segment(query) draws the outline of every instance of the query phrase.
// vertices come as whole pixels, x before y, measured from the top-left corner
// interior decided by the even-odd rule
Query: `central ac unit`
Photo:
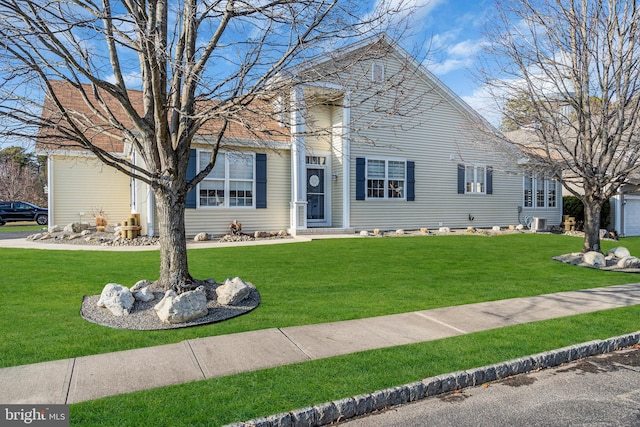
[[[535,231],[544,231],[547,229],[546,222],[546,218],[542,218],[534,217],[533,219],[532,226],[532,230]]]

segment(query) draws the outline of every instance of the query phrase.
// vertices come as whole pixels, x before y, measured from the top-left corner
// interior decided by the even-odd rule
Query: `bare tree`
[[[261,139],[276,132],[287,132],[268,127],[272,120],[268,96],[290,89],[290,85],[328,78],[314,73],[303,74],[305,81],[276,78],[280,72],[320,53],[330,51],[345,40],[384,30],[384,25],[408,10],[401,2],[378,1],[375,10],[367,10],[362,2],[347,0],[280,0],[246,1],[239,0],[123,1],[68,0],[58,1],[20,0],[0,0],[0,40],[2,68],[0,83],[0,134],[26,138],[38,133],[40,143],[50,147],[76,148],[89,151],[104,163],[149,185],[154,193],[161,240],[160,285],[180,291],[190,288],[196,281],[188,274],[184,214],[187,193],[212,171],[221,142],[233,127]],[[204,132],[212,137],[212,154],[208,165],[191,180],[186,179],[189,154],[194,135]],[[143,158],[140,164],[116,155],[109,144],[125,140]],[[69,84],[84,105],[76,110],[66,102]],[[46,93],[43,112],[40,93]],[[129,91],[137,82],[140,92]]]
[[[27,201],[42,206],[44,198],[43,184],[38,171],[28,166],[22,165],[11,158],[0,160],[0,199],[11,201]]]
[[[44,192],[44,176],[40,160],[30,153],[23,147],[16,146],[13,146],[0,150],[0,200],[5,200],[12,201],[17,200],[30,202],[43,207],[45,201]]]
[[[498,17],[488,35],[491,41],[488,51],[490,55],[485,68],[485,80],[497,98],[519,98],[528,106],[527,117],[535,123],[535,137],[540,144],[536,161],[557,173],[557,177],[570,192],[581,199],[585,207],[585,236],[583,251],[600,250],[599,226],[602,206],[640,166],[639,134],[640,84],[639,48],[640,4],[631,0],[517,0],[497,2]],[[518,118],[510,117],[511,121],[518,123]]]

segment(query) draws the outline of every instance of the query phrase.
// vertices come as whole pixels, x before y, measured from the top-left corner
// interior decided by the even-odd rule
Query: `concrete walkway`
[[[0,369],[0,401],[4,404],[70,404],[130,392],[317,359],[366,350],[434,340],[494,328],[633,305],[640,304],[640,283],[474,304],[332,323],[262,330],[190,340],[175,344],[68,359]]]

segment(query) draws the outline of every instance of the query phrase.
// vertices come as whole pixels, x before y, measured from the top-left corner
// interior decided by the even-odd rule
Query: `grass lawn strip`
[[[496,237],[456,236],[321,240],[299,244],[198,249],[189,252],[191,273],[198,278],[212,277],[220,281],[228,277],[238,276],[255,284],[260,292],[263,303],[251,313],[222,323],[170,331],[135,331],[110,329],[84,321],[79,314],[82,296],[99,294],[106,283],[118,283],[129,286],[141,279],[158,277],[158,252],[110,252],[0,249],[2,268],[0,284],[3,300],[3,315],[0,319],[0,367],[5,367],[179,342],[188,339],[255,330],[329,322],[393,314],[441,307],[630,283],[637,279],[635,275],[574,267],[550,260],[552,256],[574,251],[581,246],[581,239],[559,235],[514,234]],[[633,255],[640,253],[640,238],[629,238],[618,242],[603,242],[604,250],[619,244],[628,247]]]
[[[581,315],[513,326],[429,342],[369,351],[246,373],[117,396],[71,405],[71,425],[94,426],[134,426],[147,425],[170,426],[216,426],[270,415],[409,383],[442,374],[484,366],[584,342],[636,332],[640,307],[634,306]]]

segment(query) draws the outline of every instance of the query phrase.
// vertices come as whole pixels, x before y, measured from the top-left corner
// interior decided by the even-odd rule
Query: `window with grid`
[[[405,199],[406,165],[406,161],[367,159],[366,174],[367,198],[372,199]]]
[[[199,185],[199,198],[200,206],[221,207],[252,207],[254,203],[254,155],[241,153],[219,153],[214,168]],[[199,170],[202,170],[208,165],[210,152],[199,152]]]
[[[525,174],[524,179],[524,190],[523,194],[524,198],[523,203],[524,207],[535,208],[553,208],[557,207],[557,197],[558,193],[556,180],[548,178],[543,175],[537,174]]]
[[[472,193],[485,194],[486,168],[482,166],[467,165],[465,173],[465,183],[466,181],[465,192],[468,193]]]

